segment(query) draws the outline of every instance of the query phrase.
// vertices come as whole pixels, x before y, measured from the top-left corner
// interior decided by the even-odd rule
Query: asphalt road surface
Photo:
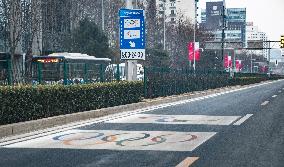
[[[284,80],[260,85],[244,89],[211,95],[204,97],[144,109],[118,116],[108,116],[102,120],[96,119],[83,125],[72,128],[59,130],[10,141],[0,143],[0,167],[39,167],[43,166],[56,167],[71,167],[75,166],[82,167],[145,167],[184,167],[188,166],[201,167],[283,167],[284,161]]]

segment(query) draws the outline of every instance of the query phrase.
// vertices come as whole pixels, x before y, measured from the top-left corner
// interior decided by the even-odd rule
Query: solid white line
[[[274,98],[278,96],[276,95],[271,96]]]
[[[248,114],[233,124],[234,125],[240,125],[252,116],[254,114]]]
[[[260,105],[264,106],[268,104],[269,102],[270,101],[266,101],[264,102]]]

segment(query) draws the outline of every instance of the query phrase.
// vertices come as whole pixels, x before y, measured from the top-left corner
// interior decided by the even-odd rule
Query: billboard
[[[221,1],[219,2],[207,2],[206,5],[206,29],[210,30],[214,30],[221,29],[222,22],[223,20],[222,16],[223,12],[223,2]]]

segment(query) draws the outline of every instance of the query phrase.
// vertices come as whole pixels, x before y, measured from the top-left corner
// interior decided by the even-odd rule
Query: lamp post
[[[194,31],[193,38],[194,44],[193,49],[194,47],[193,52],[193,68],[195,74],[196,68],[196,63],[195,54],[195,50],[196,36],[196,21],[197,17],[196,19],[197,15],[197,4],[198,0],[195,0],[194,3],[195,10],[194,8],[195,12],[194,13]]]
[[[163,3],[163,49],[166,50],[166,16],[165,11],[166,13],[166,0],[164,0]]]

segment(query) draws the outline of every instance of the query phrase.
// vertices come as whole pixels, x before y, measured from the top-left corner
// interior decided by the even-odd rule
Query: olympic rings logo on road
[[[86,131],[88,132],[73,132],[53,137],[53,140],[62,142],[64,145],[75,146],[89,146],[109,144],[114,144],[117,146],[125,147],[126,146],[142,146],[144,147],[156,145],[164,143],[165,144],[172,144],[190,142],[198,138],[197,137],[196,135],[188,134],[177,135],[176,133],[169,133],[161,135],[152,135],[149,133],[139,133],[135,132],[133,133],[125,132],[110,134],[106,134],[103,132],[90,132]]]

